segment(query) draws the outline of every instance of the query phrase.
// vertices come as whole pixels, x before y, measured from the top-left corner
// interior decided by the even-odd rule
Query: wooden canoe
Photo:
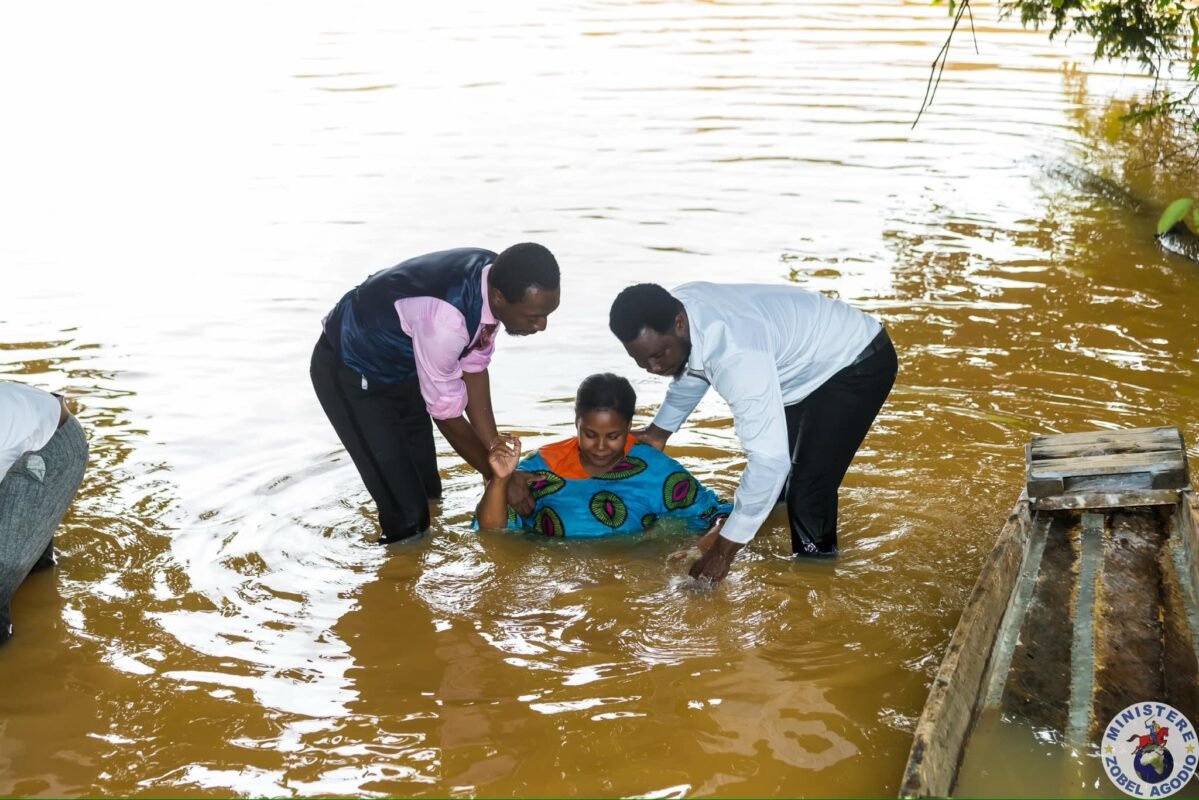
[[[951,796],[978,717],[987,711],[1022,720],[1083,752],[1097,752],[1100,730],[1121,708],[1152,699],[1173,705],[1193,721],[1199,718],[1199,507],[1189,482],[1185,447],[1177,427],[1036,436],[1026,449],[1027,483],[986,561],[954,632],[919,721],[900,791],[900,797]]]

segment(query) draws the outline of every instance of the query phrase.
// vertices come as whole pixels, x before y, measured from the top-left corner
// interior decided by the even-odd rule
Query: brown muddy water
[[[882,796],[896,793],[915,721],[964,600],[1022,482],[1023,445],[1033,433],[1176,423],[1199,457],[1199,266],[1160,252],[1151,241],[1152,213],[1129,211],[1062,181],[1046,164],[1124,169],[1101,134],[1110,99],[1142,92],[1148,83],[997,20],[992,6],[977,7],[979,54],[959,35],[934,107],[910,130],[947,17],[928,3],[348,3],[8,5],[1,13],[0,373],[74,395],[93,450],[83,491],[59,534],[59,568],[32,577],[14,597],[15,638],[0,651],[0,795],[41,796]],[[841,296],[886,321],[901,356],[899,381],[841,490],[841,557],[834,563],[794,563],[783,517],[773,517],[716,592],[697,591],[666,556],[681,544],[675,535],[578,543],[470,531],[480,481],[442,444],[446,492],[432,533],[418,544],[379,548],[370,501],[311,392],[306,364],[322,316],[340,294],[370,272],[422,251],[470,244],[497,248],[531,238],[552,247],[564,270],[563,304],[542,336],[501,341],[492,378],[498,421],[533,447],[570,432],[573,388],[588,373],[612,369],[633,378],[648,416],[665,386],[637,370],[605,328],[607,305],[620,287],[642,279],[788,281]],[[983,769],[1028,776],[1011,794],[1114,795],[1093,755],[1014,725]],[[745,465],[725,405],[710,396],[671,445],[690,467],[727,494]],[[1195,181],[1140,172],[1131,180],[1158,208]]]

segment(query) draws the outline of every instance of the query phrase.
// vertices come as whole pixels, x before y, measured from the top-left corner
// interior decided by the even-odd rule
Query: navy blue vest
[[[413,297],[434,297],[447,302],[463,314],[470,342],[474,340],[480,321],[483,302],[481,279],[483,269],[495,260],[497,254],[480,248],[459,248],[416,257],[375,273],[360,285],[345,294],[326,319],[325,332],[333,348],[348,367],[372,382],[398,383],[415,376],[416,370],[411,338],[403,331],[395,306],[396,300]]]

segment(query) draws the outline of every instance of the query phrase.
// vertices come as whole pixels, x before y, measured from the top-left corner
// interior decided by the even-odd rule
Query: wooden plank
[[[1181,498],[1169,521],[1170,553],[1165,569],[1172,572],[1177,582],[1177,598],[1167,594],[1166,601],[1179,606],[1191,646],[1199,659],[1199,498],[1190,489],[1181,493]],[[1199,715],[1199,697],[1195,697],[1195,710]],[[1194,688],[1199,696],[1199,680]]]
[[[1185,489],[1189,485],[1187,473],[1181,469],[1161,472],[1138,472],[1058,478],[1030,478],[1025,489],[1030,497],[1038,501],[1044,498],[1063,495],[1104,494],[1133,493],[1154,490],[1160,491]]]
[[[1159,445],[1165,447],[1176,445],[1181,441],[1181,432],[1175,427],[1165,427],[1150,429],[1130,429],[1119,431],[1092,431],[1080,433],[1065,434],[1033,435],[1029,441],[1034,449],[1057,445],[1082,447],[1101,444],[1107,444],[1115,446],[1139,443],[1146,445]]]
[[[1029,478],[1027,484],[1026,491],[1030,498],[1037,499],[1049,496],[1061,495],[1065,493],[1064,481],[1060,478],[1054,478],[1039,480]]]
[[[1091,475],[1068,477],[1063,479],[1063,494],[1069,494],[1095,491],[1104,492],[1109,492],[1149,490],[1154,488],[1155,473],[1147,471],[1143,472]],[[1160,488],[1171,488],[1168,484]]]
[[[1038,511],[1069,510],[1165,505],[1173,505],[1179,502],[1180,490],[1176,489],[1154,490],[1153,489],[1108,492],[1096,491],[1066,494],[1034,499],[1034,506]]]
[[[1031,448],[1031,458],[1034,462],[1058,458],[1087,457],[1135,452],[1152,452],[1173,453],[1181,451],[1181,441],[1164,442],[1130,439],[1118,442],[1068,443],[1048,443]]]
[[[1170,703],[1162,667],[1164,654],[1162,600],[1169,591],[1160,566],[1166,542],[1164,519],[1155,509],[1115,510],[1110,516],[1110,531],[1104,542],[1104,569],[1099,588],[1094,660],[1095,681],[1092,720],[1097,729],[1090,741],[1098,741],[1103,726],[1124,708],[1147,697]]]
[[[1084,750],[1090,742],[1092,699],[1095,682],[1094,628],[1096,612],[1096,579],[1103,574],[1105,513],[1083,512],[1078,563],[1077,590],[1075,596],[1071,652],[1071,673],[1068,726],[1066,732],[1066,741],[1078,751]]]
[[[1050,495],[1060,494],[1065,491],[1061,478],[1055,478],[1043,480],[1039,479],[1034,479],[1032,471],[1032,443],[1025,444],[1025,458],[1026,494],[1031,498],[1035,498]]]
[[[1004,684],[1000,706],[1005,715],[1017,717],[1034,727],[1065,731],[1068,719],[1071,676],[1071,650],[1073,623],[1074,576],[1078,568],[1076,519],[1067,514],[1052,514],[1045,532],[1045,542],[1040,567],[1033,577],[1034,584],[1025,617],[1022,621],[1008,671],[1003,677]]]
[[[1186,517],[1191,515],[1190,501],[1192,497],[1189,491],[1168,521],[1169,547],[1163,550],[1160,557],[1163,573],[1167,575],[1169,588],[1163,592],[1163,666],[1166,688],[1166,697],[1170,698],[1170,704],[1181,710],[1187,707],[1199,716],[1199,583],[1194,582],[1199,569],[1193,558],[1189,562],[1183,560],[1186,554],[1180,544],[1180,534],[1185,534]]]
[[[1119,442],[1131,439],[1136,440],[1170,442],[1182,442],[1181,431],[1175,426],[1159,426],[1159,427],[1113,430],[1102,430],[1074,433],[1033,435],[1031,442],[1034,449],[1046,443],[1061,444],[1083,444],[1099,442]]]
[[[1113,451],[1134,450],[1173,450],[1182,448],[1181,436],[1126,436],[1118,438],[1104,437],[1081,441],[1058,441],[1056,437],[1049,437],[1031,440],[1028,446],[1037,457],[1050,456],[1059,451],[1082,451],[1094,449],[1104,449]]]
[[[1032,464],[1029,477],[1034,479],[1137,472],[1175,472],[1185,469],[1181,451],[1169,454],[1155,453],[1128,453],[1106,456],[1060,459]]]
[[[1194,588],[1199,592],[1199,497],[1189,492],[1188,497],[1190,508],[1190,519],[1189,540],[1193,583]]]
[[[1035,476],[1102,474],[1106,472],[1123,472],[1148,468],[1155,468],[1161,465],[1166,468],[1175,468],[1183,464],[1184,454],[1181,450],[1168,451],[1134,452],[1082,457],[1054,459],[1032,463],[1032,471]]]
[[[1020,567],[1031,525],[1027,499],[1022,494],[987,558],[952,636],[946,653],[930,690],[929,697],[914,733],[913,743],[900,792],[901,797],[946,797],[953,787],[968,732],[973,722],[981,686],[997,631],[1006,611]]]
[[[1161,489],[1188,488],[1190,484],[1188,472],[1184,462],[1183,466],[1176,470],[1164,471],[1154,473],[1152,479],[1152,489]]]
[[[1032,601],[1054,515],[1045,515],[1034,520],[1011,599],[992,649],[991,661],[987,668],[986,685],[983,690],[983,704],[979,709],[979,713],[988,708],[1000,708],[1020,633]]]
[[[1189,577],[1189,587],[1191,607],[1199,617],[1199,497],[1190,491],[1186,491],[1176,517],[1179,555],[1183,563],[1180,567],[1180,573],[1190,573],[1181,579],[1185,582]],[[1195,635],[1197,645],[1199,645],[1199,620],[1197,620]]]

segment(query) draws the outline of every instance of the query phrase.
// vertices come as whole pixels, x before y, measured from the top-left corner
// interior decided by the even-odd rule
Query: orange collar
[[[592,477],[581,464],[579,453],[577,436],[544,446],[538,451],[550,470],[561,477],[571,479],[586,479]],[[636,437],[630,433],[627,438],[624,449],[625,456],[637,441]]]

